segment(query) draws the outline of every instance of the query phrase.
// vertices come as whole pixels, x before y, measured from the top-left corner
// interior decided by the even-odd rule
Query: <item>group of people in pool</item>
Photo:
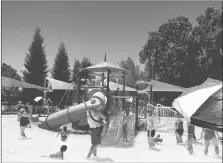
[[[106,123],[106,118],[101,112],[96,109],[87,110],[87,121],[90,127],[91,145],[90,149],[86,158],[89,159],[92,154],[97,157],[97,148],[101,143],[101,136],[103,127]],[[159,134],[155,137],[156,129],[155,131],[157,119],[158,118],[152,109],[147,109],[146,114],[146,118],[147,134],[148,144],[150,149],[154,149],[156,143],[164,141]],[[28,102],[26,105],[22,105],[18,107],[18,119],[20,122],[21,136],[26,137],[25,133],[25,129],[29,124],[31,128],[31,111],[30,109],[31,107]],[[219,137],[218,132],[208,129],[202,129],[201,136],[199,140],[204,138],[205,145],[204,154],[207,155],[210,142],[215,146],[215,151],[216,155],[219,155],[218,139]],[[187,127],[187,139],[185,142],[185,144],[189,153],[190,154],[194,153],[193,148],[193,142],[196,141],[195,130],[195,126],[188,122]],[[184,128],[183,121],[179,113],[175,115],[177,119],[174,127],[174,131],[176,138],[176,144],[183,144],[182,137],[184,133]],[[67,145],[62,145],[59,152],[50,155],[50,157],[64,158],[64,153],[67,149]],[[61,137],[61,141],[65,142],[69,135],[69,133],[66,126],[64,126],[63,129],[57,136],[60,134]],[[91,101],[92,104],[95,103],[94,97]],[[127,139],[127,135],[123,135],[123,139]]]
[[[211,141],[214,146],[216,155],[219,156],[219,152],[218,141],[220,138],[219,134],[213,130],[204,128],[202,130],[201,135],[199,139],[196,139],[195,132],[195,126],[193,125],[188,121],[187,124],[187,138],[184,145],[187,146],[187,149],[190,155],[194,153],[193,148],[193,142],[200,140],[204,138],[205,145],[204,154],[207,155],[208,153],[208,149]],[[155,143],[157,142],[157,138],[154,138],[155,134],[155,126],[157,119],[157,118],[152,109],[148,109],[146,113],[146,120],[147,130],[148,134],[147,135],[149,147],[150,148],[152,149],[155,148]],[[183,123],[184,123],[179,113],[176,113],[176,117],[177,119],[175,123],[174,129],[174,133],[176,137],[176,143],[178,144],[182,144],[184,143],[182,137],[184,133],[185,132]],[[159,134],[158,137],[160,137]]]

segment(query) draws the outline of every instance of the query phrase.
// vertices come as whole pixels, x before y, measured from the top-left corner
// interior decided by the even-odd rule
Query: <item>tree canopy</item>
[[[58,52],[54,61],[54,63],[52,71],[52,77],[55,79],[66,82],[70,82],[70,71],[69,67],[70,68],[68,55],[67,51],[65,47],[65,45],[62,41],[58,49]]]
[[[148,40],[139,53],[140,62],[145,64],[150,67],[153,65],[155,78],[161,81],[170,83],[185,87],[189,87],[200,84],[208,77],[216,79],[222,79],[222,32],[221,22],[222,18],[222,12],[210,7],[205,10],[205,13],[200,15],[197,20],[198,25],[193,27],[188,17],[181,16],[171,19],[164,23],[159,27],[157,31],[150,31]]]
[[[25,62],[24,65],[25,69],[23,72],[23,80],[29,83],[41,86],[44,86],[44,80],[47,75],[48,71],[47,59],[46,58],[45,49],[43,45],[44,40],[41,34],[41,29],[38,27],[37,27],[34,33],[33,40],[28,50],[30,52],[26,54]],[[29,101],[36,97],[37,96],[42,95],[42,92],[38,90],[32,89],[24,89],[23,93],[25,102],[26,101]]]

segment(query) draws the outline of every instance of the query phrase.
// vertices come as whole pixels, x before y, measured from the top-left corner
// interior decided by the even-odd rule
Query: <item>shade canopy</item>
[[[193,86],[195,87],[185,88],[185,91],[178,97],[181,97],[188,94],[193,92],[197,90],[199,90],[203,88],[206,88],[214,86],[220,84],[222,84],[222,81],[216,80],[211,78],[207,78],[207,80],[203,83],[201,85]]]
[[[43,90],[47,88],[36,85],[32,84],[26,82],[13,79],[7,77],[3,77],[2,75],[2,85],[0,86],[5,87],[19,87],[23,88],[38,89]]]
[[[126,70],[118,66],[111,64],[107,62],[103,62],[86,68],[83,70],[87,70],[97,72],[105,72],[109,69],[112,71],[110,72],[114,72],[116,73],[122,71],[126,71]]]
[[[222,103],[222,90],[222,83],[219,81],[208,78],[203,84],[187,89],[186,90],[182,95],[175,99],[172,105],[177,110],[189,121],[193,124],[201,127],[213,129],[217,130],[222,132],[222,121],[220,121],[220,118],[222,118]],[[221,116],[219,115],[221,112]],[[220,123],[220,127],[218,126]]]
[[[155,80],[152,79],[151,82],[143,81],[138,81],[139,84],[148,84],[148,86],[143,90],[140,91],[142,92],[146,92],[150,91],[150,85],[152,85],[152,91],[155,92],[184,92],[185,90],[185,88],[178,86],[177,86],[170,84],[162,82]]]
[[[51,91],[52,90],[73,90],[74,85],[71,83],[69,83],[58,80],[48,77],[46,78],[49,82]]]
[[[191,123],[195,125],[200,127],[207,128],[217,131],[222,132],[222,126],[223,128],[222,121],[222,88],[221,88],[204,102],[199,109],[195,112],[191,118]]]

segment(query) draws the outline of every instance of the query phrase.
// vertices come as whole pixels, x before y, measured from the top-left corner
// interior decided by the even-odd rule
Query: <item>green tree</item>
[[[118,63],[120,67],[122,67],[124,69],[129,70],[126,73],[125,78],[125,82],[126,86],[128,86],[134,88],[135,88],[135,87],[137,80],[140,80],[140,71],[139,66],[135,65],[134,60],[133,62],[132,58],[128,57],[127,59],[123,61],[122,59],[120,63]],[[123,84],[123,80],[120,81],[122,81],[121,84]]]
[[[70,71],[69,66],[70,68],[69,61],[69,60],[66,48],[65,49],[65,44],[62,42],[59,47],[58,50],[58,52],[56,58],[55,58],[53,67],[52,72],[52,76],[53,78],[61,81],[68,82],[70,81]]]
[[[87,67],[92,66],[91,60],[89,58],[85,57],[84,57],[81,62],[81,68],[82,70]],[[85,71],[82,71],[81,76],[81,77],[86,79],[90,78],[89,73],[86,69]]]
[[[58,52],[55,59],[54,58],[54,62],[52,70],[52,77],[57,80],[70,83],[70,69],[68,54],[66,49],[65,46],[64,42],[62,41],[60,45],[59,44]],[[72,93],[66,90],[55,90],[51,96],[52,101],[55,105],[59,105],[60,100],[61,101],[60,106],[61,108],[67,104],[70,99]]]
[[[2,101],[8,101],[17,100],[19,99],[21,95],[21,91],[17,88],[8,88],[2,87],[1,91],[1,95]],[[21,77],[18,75],[17,70],[16,70],[9,65],[8,65],[4,63],[1,64],[2,72],[2,76],[21,81]]]
[[[197,52],[199,63],[199,73],[203,75],[202,76],[205,80],[207,77],[211,77],[217,79],[222,80],[222,10],[218,10],[212,7],[210,7],[206,9],[204,13],[200,15],[197,19],[198,25],[194,28],[193,32],[193,36],[194,42],[197,45],[198,53]]]
[[[188,82],[184,80],[179,81],[179,79],[189,78],[185,76],[186,71],[194,71],[192,70],[185,70],[184,64],[185,60],[189,54],[188,53],[188,39],[190,35],[192,29],[192,25],[187,17],[179,16],[169,20],[163,24],[159,27],[158,31],[153,32],[149,32],[149,38],[146,45],[143,49],[139,54],[141,63],[145,63],[148,62],[149,67],[154,62],[154,76],[158,76],[161,81],[167,82],[175,84],[180,84],[180,82],[182,86],[187,86]]]
[[[81,64],[80,61],[75,59],[72,73],[72,80],[76,85],[78,82],[78,74],[81,68]]]
[[[41,31],[39,27],[37,27],[34,34],[32,43],[31,44],[29,48],[29,53],[26,54],[25,63],[24,62],[25,69],[23,72],[23,80],[29,83],[41,86],[44,86],[44,80],[47,75],[48,71],[48,67],[46,57],[45,50],[43,44],[44,40],[41,34]],[[37,96],[42,95],[42,93],[40,90],[30,89],[24,89],[23,92],[24,100],[27,101],[33,100],[33,98]]]
[[[200,15],[197,19],[198,25],[192,28],[192,25],[188,18],[181,16],[175,17],[177,18],[170,19],[159,27],[157,31],[149,32],[149,37],[147,42],[140,52],[139,51],[140,63],[147,64],[146,67],[151,67],[151,64],[154,63],[154,75],[156,79],[166,82],[178,85],[185,87],[189,87],[200,84],[208,77],[211,77],[217,79],[222,79],[222,17],[222,11],[210,7],[205,10],[205,13]],[[145,70],[148,71],[149,69]]]

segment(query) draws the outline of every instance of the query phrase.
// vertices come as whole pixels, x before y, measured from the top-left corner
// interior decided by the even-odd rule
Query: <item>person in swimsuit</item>
[[[195,126],[193,125],[188,121],[187,123],[189,123],[187,125],[188,129],[188,133],[186,143],[185,141],[185,145],[187,145],[187,149],[189,153],[189,154],[193,154],[193,144],[192,146],[193,140],[196,140],[195,133]]]
[[[26,138],[25,131],[25,129],[29,123],[29,116],[28,109],[26,109],[26,110],[22,108],[21,110],[20,108],[20,115],[21,113],[20,122],[20,126],[21,136],[25,138]]]
[[[64,159],[64,152],[68,151],[67,150],[67,146],[66,145],[62,145],[59,152],[55,153],[50,155],[51,158],[57,158]]]
[[[218,140],[216,136],[217,135],[219,139],[219,135],[217,131],[216,133],[214,130],[203,128],[201,132],[201,138],[204,138],[205,146],[204,154],[207,155],[208,153],[208,149],[211,141],[212,143],[215,147],[215,152],[218,157],[219,155],[219,149],[217,141]]]
[[[97,109],[89,109],[87,112],[87,121],[89,125],[90,128],[91,142],[92,145],[87,156],[87,159],[89,159],[93,153],[94,156],[97,156],[97,146],[101,144],[101,138],[102,128],[101,126],[106,124],[105,120],[106,118],[101,112],[96,110]],[[93,98],[91,101],[92,104],[96,102]]]
[[[28,107],[29,117],[29,128],[31,128],[32,116],[32,107],[28,101],[26,104],[27,109]]]
[[[183,120],[180,119],[180,114],[177,114],[176,117],[177,119],[175,123],[175,127],[174,132],[176,136],[176,138],[177,144],[182,143],[183,143],[182,137],[184,132],[183,124]]]
[[[159,134],[155,137],[154,142],[156,143],[161,142],[159,143],[163,142],[163,139],[159,137],[161,136]]]
[[[147,133],[148,131],[147,135],[148,143],[150,148],[154,148],[155,146],[154,138],[155,134],[155,120],[153,116],[153,112],[152,110],[148,110],[147,113],[147,117],[146,121],[147,127]]]
[[[66,141],[68,136],[69,136],[69,132],[67,130],[67,126],[64,126],[62,131],[58,133],[57,137],[60,133],[61,137],[61,139],[64,143]]]

